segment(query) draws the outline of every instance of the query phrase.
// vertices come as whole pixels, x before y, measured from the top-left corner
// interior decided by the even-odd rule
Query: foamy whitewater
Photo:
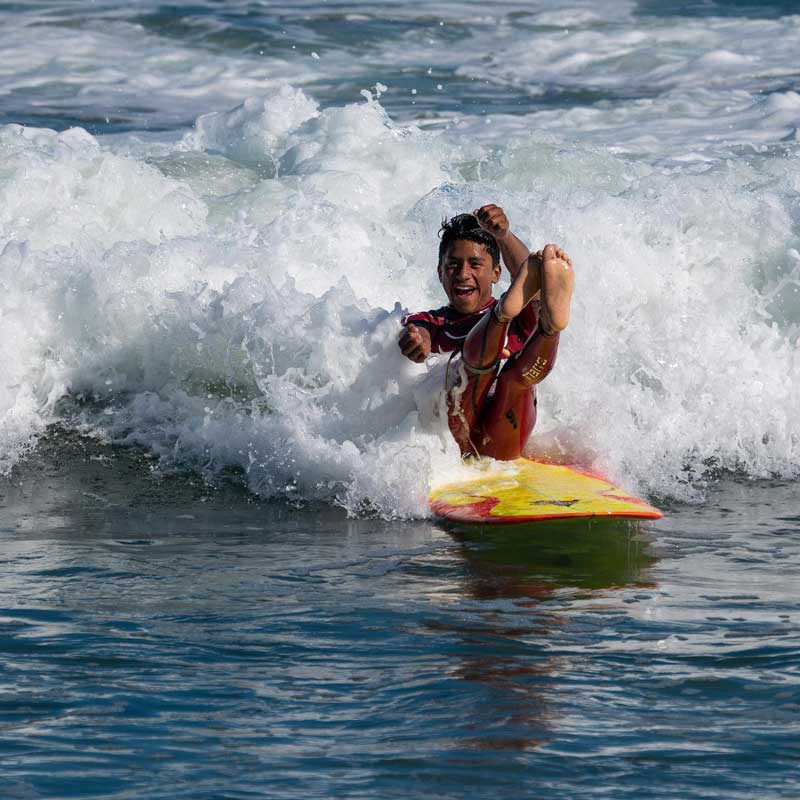
[[[248,17],[249,3],[235,2],[196,31],[169,25],[155,3],[106,3],[84,18],[66,3],[0,15],[0,231],[0,470],[6,474],[52,422],[150,452],[156,473],[192,469],[211,479],[240,480],[259,495],[339,504],[352,513],[423,517],[430,486],[460,469],[458,450],[434,410],[445,361],[440,357],[420,366],[402,359],[396,343],[403,311],[436,307],[444,301],[435,271],[438,226],[443,218],[491,201],[503,205],[517,234],[535,248],[554,240],[575,260],[577,285],[571,325],[562,338],[557,367],[539,391],[539,419],[529,450],[584,461],[648,497],[700,498],[707,479],[725,469],[756,477],[800,474],[800,202],[800,88],[794,63],[800,48],[800,17],[654,16],[644,4],[583,2],[343,4],[335,33],[325,28],[325,3],[259,4],[263,24]]]

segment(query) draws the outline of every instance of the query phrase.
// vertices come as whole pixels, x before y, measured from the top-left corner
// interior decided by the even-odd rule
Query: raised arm
[[[517,275],[522,264],[526,262],[530,253],[528,247],[511,231],[508,219],[503,209],[495,204],[487,204],[472,212],[482,228],[493,235],[497,241],[503,261],[510,274],[512,279]]]

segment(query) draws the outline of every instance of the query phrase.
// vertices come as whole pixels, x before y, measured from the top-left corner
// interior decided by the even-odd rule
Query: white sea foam
[[[145,129],[152,118],[155,129],[190,123],[201,110],[230,107],[244,97],[283,84],[289,78],[301,84],[312,80],[316,74],[309,59],[297,58],[292,61],[262,53],[250,56],[224,54],[185,45],[145,28],[134,16],[158,11],[157,3],[138,3],[138,8],[118,7],[91,14],[71,3],[54,4],[38,13],[0,13],[0,97],[13,97],[17,111],[25,110],[32,115],[61,115],[94,122],[139,119]],[[133,11],[134,21],[127,19]]]
[[[321,40],[315,24],[330,17],[331,10],[321,3],[259,3],[260,12],[287,29],[263,33],[264,45],[259,47],[259,29],[245,24],[253,9],[245,0],[226,3],[227,15],[215,14],[216,4],[193,4],[209,12],[195,16],[185,7],[185,36],[169,35],[169,22],[180,19],[181,2],[168,11],[147,0],[132,8],[110,0],[86,15],[69,3],[51,2],[38,9],[0,11],[0,98],[33,115],[66,115],[96,123],[131,120],[158,129],[175,127],[209,111],[222,110],[286,83],[336,94],[335,85],[345,83],[351,103],[360,89],[385,82],[402,119],[415,115],[411,82],[443,99],[467,86],[481,87],[486,97],[509,92],[523,98],[575,96],[557,104],[576,107],[559,130],[580,138],[586,130],[609,144],[631,141],[637,129],[640,148],[662,150],[664,128],[678,147],[703,145],[708,137],[745,139],[749,108],[764,98],[764,93],[796,91],[795,55],[800,47],[800,15],[769,19],[738,17],[687,19],[680,16],[637,16],[638,5],[630,0],[608,0],[599,6],[586,0],[483,4],[479,2],[393,3],[354,2],[359,20],[375,24],[368,47],[353,49],[349,41]],[[447,118],[471,118],[469,102],[458,112],[435,113],[425,123],[437,124]],[[238,49],[215,46],[215,37],[226,33],[251,43]],[[559,126],[558,112],[528,121],[535,126]],[[406,21],[401,33],[388,21],[381,38],[381,20]],[[471,135],[492,138],[493,127],[475,128]],[[798,127],[783,118],[784,136]],[[511,104],[515,114],[525,109],[523,100]],[[762,121],[764,140],[772,126]]]
[[[255,492],[306,499],[336,500],[355,512],[368,505],[384,514],[420,514],[434,473],[455,467],[458,454],[440,422],[419,419],[419,381],[427,369],[403,361],[395,346],[400,314],[394,299],[416,308],[440,302],[434,276],[435,227],[441,217],[490,199],[503,203],[521,235],[537,246],[552,238],[564,243],[577,263],[578,286],[572,327],[564,337],[558,367],[541,390],[538,446],[592,454],[597,465],[647,491],[685,496],[709,464],[762,474],[797,470],[800,446],[792,421],[800,412],[797,353],[792,344],[799,270],[793,231],[799,164],[795,158],[720,166],[701,173],[660,170],[554,140],[518,139],[483,163],[490,181],[463,181],[460,137],[395,126],[373,98],[349,107],[319,110],[296,90],[283,89],[222,116],[201,119],[197,131],[152,165],[111,151],[84,132],[53,133],[10,126],[3,129],[3,342],[13,342],[4,387],[4,465],[11,465],[21,446],[61,409],[86,429],[146,447],[159,458],[160,469],[189,466],[211,474],[239,468]],[[278,167],[272,178],[247,170],[248,182],[232,194],[214,194],[223,182],[179,181],[167,176],[172,157],[188,171],[206,146],[234,173],[265,158]],[[30,193],[24,187],[47,183],[50,190]],[[67,392],[74,399],[67,408],[56,403]],[[439,385],[441,361],[429,369]]]
[[[443,180],[435,141],[426,153],[412,131],[395,128],[374,101],[312,114],[312,126],[300,115],[284,134],[270,137],[251,121],[247,108],[273,106],[281,120],[298,104],[298,93],[280,91],[271,99],[249,104],[214,124],[202,120],[195,135],[175,147],[174,156],[188,170],[187,148],[205,146],[215,129],[213,148],[249,162],[256,147],[285,170],[280,180],[249,173],[253,182],[232,195],[214,195],[220,181],[203,184],[204,195],[138,159],[115,155],[83,131],[55,132],[6,126],[0,136],[5,172],[0,199],[3,230],[4,342],[14,342],[5,376],[3,462],[7,468],[42,425],[55,416],[58,398],[69,392],[74,401],[66,412],[86,428],[147,447],[161,458],[161,468],[190,465],[211,474],[234,467],[244,471],[252,488],[262,493],[338,500],[354,510],[368,502],[386,515],[417,513],[424,508],[426,478],[438,451],[453,460],[454,446],[440,431],[419,432],[412,384],[423,368],[404,362],[395,347],[400,314],[372,306],[377,302],[392,308],[397,292],[396,276],[407,268],[408,206]],[[26,187],[49,183],[50,191],[28,192]]]
[[[558,240],[575,258],[578,284],[571,327],[563,338],[558,366],[540,390],[540,421],[530,447],[584,459],[641,492],[691,498],[710,468],[741,469],[754,476],[800,472],[800,366],[797,353],[800,324],[799,96],[787,82],[800,20],[709,20],[692,28],[655,19],[633,20],[633,3],[610,3],[599,20],[595,3],[530,3],[521,26],[518,3],[484,7],[428,4],[446,25],[389,36],[361,56],[320,47],[320,59],[234,54],[179,45],[135,26],[121,9],[79,27],[56,24],[70,10],[11,20],[0,32],[0,62],[9,92],[52,100],[54,75],[64,73],[81,100],[64,101],[81,114],[129,106],[144,95],[160,120],[198,117],[195,127],[162,137],[118,136],[98,140],[78,127],[63,133],[11,125],[0,129],[0,336],[4,351],[0,387],[0,469],[7,471],[49,422],[62,418],[86,431],[149,449],[157,470],[193,468],[211,477],[234,472],[263,495],[339,503],[356,514],[369,507],[386,516],[424,514],[429,485],[460,468],[455,446],[434,410],[444,361],[418,366],[403,360],[395,345],[402,309],[429,308],[444,301],[435,276],[436,232],[441,218],[492,200],[506,207],[516,231],[533,246]],[[449,112],[416,125],[390,120],[377,97],[327,106],[301,87],[329,75],[383,77],[375,63],[449,70],[461,79],[537,95],[552,90],[629,91],[628,99],[491,117]],[[445,27],[466,22],[476,33],[450,49]],[[418,9],[396,3],[396,18],[411,19]],[[363,2],[358,13],[369,18],[377,9]]]

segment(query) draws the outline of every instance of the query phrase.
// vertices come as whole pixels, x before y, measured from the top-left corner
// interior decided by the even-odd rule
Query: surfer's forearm
[[[489,203],[473,212],[481,228],[494,236],[499,247],[502,259],[512,278],[516,276],[522,265],[526,262],[530,252],[526,245],[510,230],[509,220],[503,209],[495,204]]]

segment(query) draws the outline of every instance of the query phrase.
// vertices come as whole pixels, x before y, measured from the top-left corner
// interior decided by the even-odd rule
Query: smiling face
[[[500,265],[494,263],[492,257],[483,244],[459,239],[452,242],[443,255],[438,270],[440,280],[452,307],[457,311],[464,314],[474,313],[484,307],[489,301],[492,295],[492,286],[499,279],[501,272]]]

